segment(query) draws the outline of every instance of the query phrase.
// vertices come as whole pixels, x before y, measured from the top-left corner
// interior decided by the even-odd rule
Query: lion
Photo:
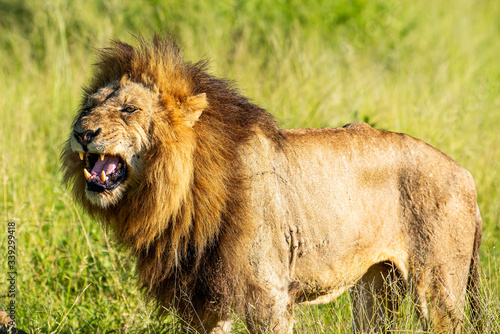
[[[464,323],[464,309],[468,293],[473,324],[481,328],[478,275],[481,222],[474,181],[470,173],[446,155],[425,143],[408,135],[379,130],[363,123],[352,123],[340,128],[286,130],[279,127],[271,114],[248,100],[228,81],[209,74],[206,61],[188,63],[171,37],[156,35],[152,41],[138,36],[136,47],[117,40],[98,52],[94,75],[84,88],[81,104],[61,156],[64,179],[76,199],[89,213],[112,231],[118,243],[126,247],[136,259],[139,283],[148,299],[152,299],[160,311],[174,308],[187,332],[225,333],[231,331],[231,318],[235,312],[244,316],[250,333],[292,333],[294,303],[305,305],[328,303],[347,291],[353,299],[354,331],[361,332],[388,330],[403,297],[408,294],[415,303],[424,330],[443,332],[460,332]]]

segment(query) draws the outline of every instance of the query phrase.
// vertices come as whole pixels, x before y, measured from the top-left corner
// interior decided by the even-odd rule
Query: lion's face
[[[144,163],[142,155],[151,146],[151,139],[150,135],[154,113],[161,109],[159,96],[142,84],[132,82],[122,83],[117,82],[104,87],[89,97],[74,125],[70,142],[72,151],[82,160],[81,176],[86,178],[86,196],[93,204],[105,207],[118,201],[124,193],[128,183],[139,175]]]
[[[207,105],[205,93],[188,97],[180,101],[148,87],[141,83],[133,82],[125,77],[121,80],[108,84],[89,96],[76,120],[70,139],[70,148],[74,154],[72,160],[76,162],[71,168],[81,168],[81,177],[86,179],[85,197],[93,204],[103,208],[118,203],[130,187],[143,181],[147,164],[147,158],[151,151],[161,146],[164,154],[176,155],[172,146],[177,145],[181,151],[189,151],[187,142],[192,141],[192,128]],[[178,184],[179,180],[171,180],[174,184]],[[190,161],[185,157],[182,161]],[[172,165],[180,165],[172,161]],[[170,150],[165,148],[170,146]]]

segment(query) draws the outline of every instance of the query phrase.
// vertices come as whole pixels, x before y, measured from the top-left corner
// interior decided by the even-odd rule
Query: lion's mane
[[[210,263],[243,255],[234,252],[236,242],[241,242],[250,232],[243,227],[246,201],[241,194],[245,186],[236,152],[257,128],[279,144],[283,138],[272,116],[240,94],[229,81],[219,79],[207,73],[207,62],[190,63],[184,62],[182,53],[170,38],[156,36],[151,44],[139,37],[137,48],[115,40],[110,47],[98,50],[98,59],[93,77],[84,89],[82,108],[88,96],[105,86],[126,76],[131,81],[141,83],[160,94],[162,104],[155,112],[154,126],[147,131],[151,145],[144,159],[146,163],[143,178],[128,185],[126,194],[117,205],[103,208],[91,204],[85,196],[85,182],[68,142],[62,156],[65,182],[70,185],[76,198],[92,216],[104,222],[114,233],[117,239],[137,257],[137,267],[141,284],[162,305],[169,305],[174,296],[187,291],[203,295],[224,292],[206,291],[197,282],[201,279],[213,279],[218,266],[225,264]],[[206,93],[208,106],[190,132],[181,124],[182,116],[177,107],[192,95]]]

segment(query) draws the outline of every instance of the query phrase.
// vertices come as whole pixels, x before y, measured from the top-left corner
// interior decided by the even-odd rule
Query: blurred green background
[[[124,1],[0,0],[0,212],[5,232],[0,234],[2,253],[7,254],[7,222],[16,222],[17,250],[17,280],[16,315],[18,326],[33,333],[171,333],[180,326],[173,315],[160,320],[135,287],[134,261],[114,245],[112,237],[75,205],[61,182],[59,154],[77,108],[81,86],[89,79],[95,50],[115,38],[134,43],[134,35],[150,36],[156,31],[172,33],[183,48],[187,60],[211,59],[211,73],[234,80],[243,93],[274,114],[282,127],[309,127],[340,126],[353,121],[364,121],[379,128],[406,133],[424,140],[451,156],[472,173],[476,179],[484,225],[482,252],[483,302],[488,308],[485,317],[489,331],[500,332],[500,303],[498,261],[499,224],[500,98],[500,2],[483,0],[362,1],[330,0],[256,0],[252,1],[148,0]],[[330,305],[297,309],[297,333],[342,333],[350,330],[350,301],[346,295]],[[403,312],[398,320],[402,331],[419,330],[415,318]],[[5,309],[9,300],[6,282],[0,290],[0,307]],[[246,333],[244,324],[237,321],[236,331]],[[7,273],[7,260],[2,268]]]

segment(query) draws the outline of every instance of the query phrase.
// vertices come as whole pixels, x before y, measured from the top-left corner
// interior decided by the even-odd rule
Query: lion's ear
[[[188,97],[184,105],[184,120],[188,125],[192,127],[198,120],[202,113],[208,106],[207,98],[205,92],[197,95]]]

